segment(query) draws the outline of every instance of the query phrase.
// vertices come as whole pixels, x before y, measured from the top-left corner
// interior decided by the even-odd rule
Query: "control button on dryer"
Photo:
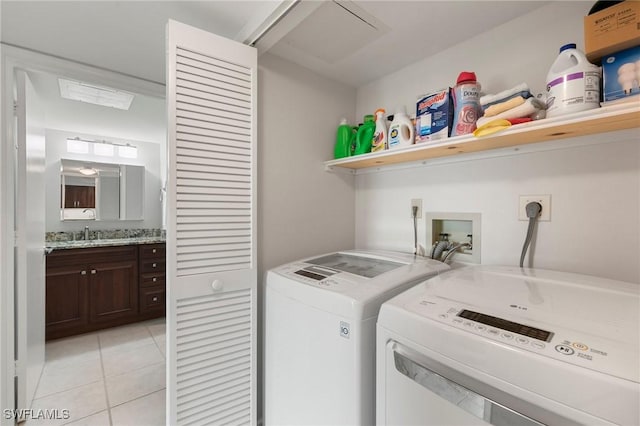
[[[473,327],[474,324],[473,323],[469,321],[465,321],[464,324],[467,327]]]
[[[555,346],[555,350],[560,353],[566,355],[573,355],[575,352],[572,348],[566,345],[564,345],[560,344],[562,345],[557,345]]]
[[[498,336],[499,335],[499,331],[496,329],[491,328],[487,330],[488,333],[494,336]]]
[[[503,332],[501,335],[501,337],[507,340],[511,340],[513,339],[513,335],[510,333]]]
[[[448,315],[446,314],[440,314],[439,317],[443,319],[447,319],[448,317]]]
[[[571,346],[572,346],[577,349],[582,351],[586,351],[588,348],[588,346],[582,343],[577,342],[573,342]]]
[[[538,349],[543,349],[545,348],[545,344],[541,342],[535,342],[535,341],[531,343],[532,346]]]
[[[476,327],[475,327],[478,331],[482,331],[486,330],[486,326],[482,325],[476,325]]]
[[[528,339],[524,337],[517,337],[516,340],[517,343],[525,345],[529,343],[529,339]]]
[[[460,324],[464,321],[460,318],[457,317],[453,319],[454,324],[455,323],[460,323]]]

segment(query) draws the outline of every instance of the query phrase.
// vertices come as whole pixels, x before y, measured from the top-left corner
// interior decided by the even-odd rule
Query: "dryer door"
[[[457,425],[536,426],[547,424],[578,425],[574,419],[563,417],[515,397],[486,383],[483,383],[423,354],[419,353],[396,342],[391,341],[387,346],[385,357],[385,375],[384,408],[384,424],[395,425],[435,424],[442,425]],[[535,413],[536,419],[532,418],[532,414],[527,415],[522,412]]]

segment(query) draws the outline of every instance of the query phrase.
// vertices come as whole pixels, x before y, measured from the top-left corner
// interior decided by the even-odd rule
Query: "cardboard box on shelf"
[[[633,97],[636,102],[640,101],[637,94],[640,94],[640,46],[608,55],[602,58],[603,79],[603,101],[608,102],[620,99],[625,99]]]
[[[416,132],[415,143],[424,142],[448,138],[451,132],[452,114],[452,103],[450,97],[450,88],[446,88],[427,95],[423,95],[419,97],[416,105]]]
[[[640,1],[628,0],[584,17],[584,35],[585,53],[590,62],[598,63],[604,56],[629,48],[640,45]]]

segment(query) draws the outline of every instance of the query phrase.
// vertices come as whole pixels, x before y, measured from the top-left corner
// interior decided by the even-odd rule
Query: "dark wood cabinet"
[[[115,318],[123,318],[137,315],[138,291],[136,272],[136,260],[97,264],[90,270],[89,281],[89,315],[90,321],[95,323],[109,321]]]
[[[165,261],[166,246],[163,242],[162,244],[147,244],[139,246],[139,263],[140,267],[139,286],[139,290],[140,312],[144,314],[159,316],[165,315],[165,296],[166,292],[165,281],[166,272]]]
[[[56,250],[47,256],[46,275],[46,339],[54,339],[162,316],[165,314],[165,243],[110,247],[86,248]]]
[[[65,185],[64,208],[95,208],[95,187],[93,186]]]
[[[52,331],[59,333],[72,332],[88,323],[88,272],[85,265],[54,266],[47,265],[46,278],[46,321],[47,339]]]

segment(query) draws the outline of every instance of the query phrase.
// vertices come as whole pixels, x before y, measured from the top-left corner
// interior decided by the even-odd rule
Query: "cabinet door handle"
[[[85,270],[83,270],[79,273],[82,275],[86,275],[87,273],[87,271]]]
[[[92,269],[91,272],[92,275],[94,275],[98,272],[97,271],[96,269]]]
[[[152,253],[154,253],[154,254],[158,251],[155,249],[156,248],[152,249]]]
[[[158,297],[156,296],[155,295],[152,299],[153,302],[157,302],[158,301]]]
[[[154,262],[152,265],[153,268],[156,268],[157,266],[156,262],[155,264]]]
[[[158,281],[157,280],[157,277],[153,277],[152,280],[154,282]]]

